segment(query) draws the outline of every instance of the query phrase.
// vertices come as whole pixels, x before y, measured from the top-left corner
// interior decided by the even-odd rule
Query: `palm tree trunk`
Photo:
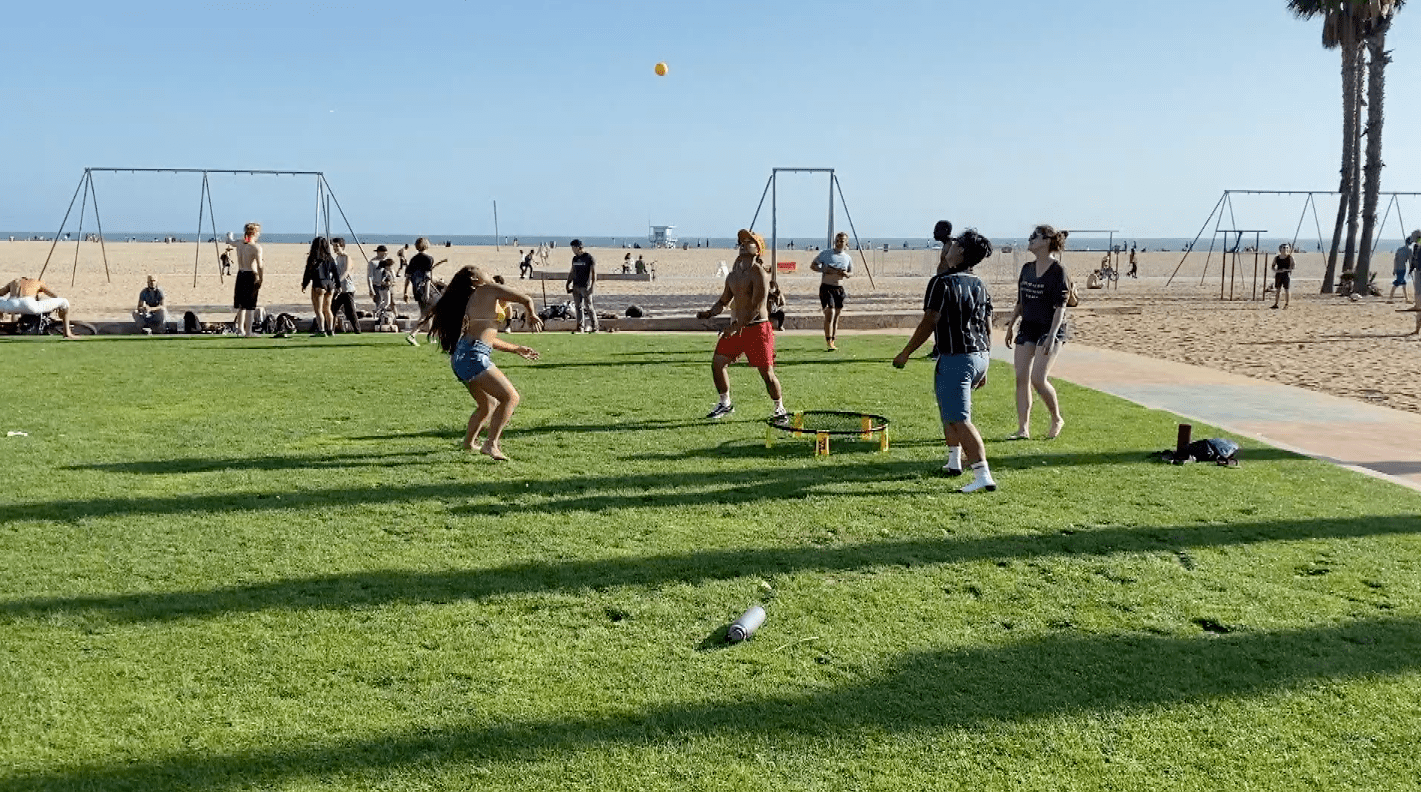
[[[1339,174],[1339,204],[1321,293],[1332,293],[1336,282],[1337,260],[1343,237],[1343,229],[1348,217],[1356,212],[1353,201],[1354,163],[1357,157],[1357,105],[1360,95],[1356,92],[1359,50],[1355,45],[1354,29],[1349,17],[1343,16],[1337,20],[1340,30],[1342,105],[1342,153]],[[1351,266],[1344,266],[1344,271],[1349,270]]]
[[[1368,51],[1368,102],[1366,136],[1365,192],[1362,207],[1362,248],[1355,277],[1364,295],[1368,295],[1369,268],[1376,222],[1382,167],[1382,135],[1384,120],[1385,69],[1390,59],[1385,50],[1386,35],[1390,22],[1389,18],[1382,18],[1376,22],[1365,43]]]
[[[1352,88],[1354,99],[1350,122],[1352,134],[1352,156],[1349,162],[1349,211],[1347,221],[1347,234],[1344,252],[1343,272],[1353,273],[1356,262],[1357,241],[1361,203],[1361,167],[1362,163],[1361,140],[1362,133],[1361,116],[1364,103],[1361,97],[1364,80],[1363,59],[1359,51],[1355,59],[1352,77]]]

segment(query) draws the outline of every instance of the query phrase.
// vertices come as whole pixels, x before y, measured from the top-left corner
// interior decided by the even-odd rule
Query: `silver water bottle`
[[[727,638],[730,643],[737,643],[743,641],[751,637],[764,622],[766,618],[766,612],[762,606],[756,605],[748,610],[736,619],[729,627],[727,631]]]

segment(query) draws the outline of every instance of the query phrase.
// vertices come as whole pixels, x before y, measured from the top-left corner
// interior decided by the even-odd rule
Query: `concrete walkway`
[[[1421,415],[1212,369],[1069,343],[1058,359],[1051,376],[1127,399],[1150,408],[1165,410],[1276,446],[1421,490]],[[997,344],[992,357],[1010,362],[1012,352]]]

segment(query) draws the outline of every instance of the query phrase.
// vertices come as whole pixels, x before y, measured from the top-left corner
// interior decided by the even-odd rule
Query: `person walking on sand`
[[[728,306],[732,307],[731,322],[720,334],[712,360],[712,379],[719,395],[718,404],[706,415],[706,419],[719,419],[734,413],[727,367],[743,354],[760,373],[773,404],[772,418],[787,415],[783,400],[782,388],[774,369],[775,348],[767,301],[771,279],[769,271],[760,255],[764,247],[762,237],[747,229],[741,229],[737,235],[739,254],[725,282],[724,290],[712,308],[696,315],[702,320],[714,317]]]
[[[310,285],[312,305],[315,315],[312,326],[311,337],[332,336],[334,322],[332,304],[339,279],[331,243],[324,237],[318,236],[313,238],[309,249],[301,286],[303,294]]]
[[[264,276],[264,269],[262,248],[257,244],[261,233],[261,224],[254,222],[244,225],[244,239],[240,242],[234,242],[238,269],[234,287],[234,307],[237,311],[237,322],[240,335],[247,338],[255,337],[252,328],[252,320],[257,307],[259,292]]]
[[[1016,305],[1006,327],[1005,346],[1010,349],[1015,341],[1014,365],[1018,430],[1007,439],[1029,439],[1033,391],[1040,395],[1052,417],[1046,439],[1055,439],[1065,427],[1057,394],[1048,378],[1050,370],[1067,337],[1066,313],[1070,281],[1059,258],[1068,237],[1067,230],[1058,231],[1048,224],[1035,227],[1028,241],[1028,250],[1035,258],[1025,264],[1019,274]]]
[[[1129,256],[1129,260],[1130,268],[1127,274],[1128,277],[1133,278],[1138,278],[1138,266],[1136,248],[1132,245]]]
[[[846,251],[849,237],[847,233],[839,232],[834,236],[832,249],[821,251],[810,265],[810,270],[821,273],[819,296],[824,315],[824,330],[827,351],[835,351],[838,322],[845,300],[845,291],[841,281],[850,277],[852,268],[852,257]]]
[[[1291,245],[1284,243],[1279,245],[1278,252],[1272,263],[1272,269],[1274,273],[1275,302],[1270,309],[1278,309],[1280,297],[1282,301],[1282,308],[1286,309],[1290,301],[1290,289],[1291,275],[1295,267]]]
[[[521,400],[520,394],[492,361],[491,352],[495,350],[515,353],[528,360],[538,360],[539,353],[530,347],[511,344],[499,339],[497,313],[500,302],[518,303],[524,307],[525,315],[535,331],[543,329],[531,297],[497,283],[476,267],[466,266],[455,274],[431,310],[432,330],[442,350],[451,356],[451,367],[456,378],[466,386],[477,405],[468,422],[462,448],[472,451],[481,432],[487,429],[486,439],[479,448],[480,452],[498,461],[508,461],[500,447],[501,436]]]
[[[413,286],[416,301],[420,309],[420,315],[415,328],[407,334],[406,341],[413,346],[419,346],[417,333],[428,330],[432,316],[432,310],[439,297],[432,275],[434,268],[447,261],[447,258],[436,262],[427,252],[430,246],[428,239],[420,236],[415,242],[416,253],[409,261],[405,268],[404,303],[409,301],[411,287]]]
[[[595,258],[584,250],[580,239],[574,239],[569,243],[574,255],[565,286],[567,291],[573,295],[576,323],[575,334],[584,332],[584,317],[589,327],[588,332],[597,333],[599,328],[597,316],[592,302],[592,298],[597,279]]]
[[[914,352],[933,334],[939,354],[936,361],[934,383],[948,456],[943,472],[949,476],[961,475],[963,454],[975,475],[973,481],[958,490],[965,493],[996,489],[997,485],[991,474],[983,441],[971,418],[972,391],[986,384],[991,343],[992,304],[985,285],[971,269],[992,253],[991,242],[969,228],[948,246],[940,260],[939,272],[929,283],[924,302],[924,315],[912,336],[893,362],[895,368],[903,369]]]
[[[1398,287],[1402,290],[1403,302],[1409,302],[1407,291],[1407,279],[1412,259],[1417,247],[1417,233],[1413,232],[1402,246],[1396,250],[1394,260],[1394,275],[1392,287],[1389,295],[1388,302],[1394,302],[1395,294]]]

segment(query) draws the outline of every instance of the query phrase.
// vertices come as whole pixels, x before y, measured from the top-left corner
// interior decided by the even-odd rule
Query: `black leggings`
[[[332,313],[340,312],[344,315],[355,333],[361,333],[359,324],[356,316],[353,293],[349,292],[343,292],[335,297],[332,302]]]

